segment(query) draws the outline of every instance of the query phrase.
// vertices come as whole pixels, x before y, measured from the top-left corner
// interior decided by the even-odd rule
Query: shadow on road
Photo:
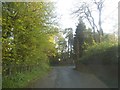
[[[107,88],[107,86],[100,80],[96,77],[95,76],[95,75],[81,71],[80,72],[75,70],[75,68],[74,70],[75,66],[54,66],[56,67],[51,67],[53,68],[51,72],[48,75],[41,79],[36,81],[36,82],[29,86],[31,87],[28,88]]]

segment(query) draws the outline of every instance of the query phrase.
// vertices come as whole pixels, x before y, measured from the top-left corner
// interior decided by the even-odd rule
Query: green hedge
[[[99,64],[99,62],[103,64],[114,64],[112,63],[117,64],[118,62],[118,44],[117,43],[113,43],[109,42],[110,43],[106,42],[102,42],[102,43],[92,45],[94,46],[89,46],[84,52],[82,57],[80,58],[80,62],[83,63],[87,64],[90,63],[98,62]]]

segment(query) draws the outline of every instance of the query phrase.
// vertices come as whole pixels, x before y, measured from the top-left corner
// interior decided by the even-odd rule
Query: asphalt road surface
[[[29,88],[108,88],[104,83],[95,76],[92,74],[87,73],[79,72],[73,69],[75,67],[73,66],[56,66],[58,67],[53,67],[53,69],[49,74],[45,76],[41,79],[36,81],[36,82],[29,86]]]

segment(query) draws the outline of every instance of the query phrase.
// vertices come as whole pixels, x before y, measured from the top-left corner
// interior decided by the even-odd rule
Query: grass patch
[[[35,68],[30,72],[18,73],[10,77],[3,77],[2,87],[5,88],[23,88],[27,86],[30,82],[37,79],[37,78],[41,78],[42,77],[50,71],[50,67],[42,68],[39,67]]]

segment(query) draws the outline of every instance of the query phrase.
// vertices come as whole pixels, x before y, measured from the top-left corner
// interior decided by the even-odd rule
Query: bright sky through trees
[[[69,14],[80,5],[79,4],[79,3],[84,1],[84,2],[86,1],[90,3],[91,3],[92,0],[80,0],[82,1],[78,0],[54,0],[56,3],[57,10],[56,10],[60,19],[59,18],[59,22],[61,26],[64,30],[64,28],[72,27],[75,31],[77,23],[77,18],[74,17]],[[118,4],[119,0],[105,0],[104,5],[104,7],[102,13],[102,25],[104,32],[108,33],[112,33],[116,31],[117,31],[118,17]],[[95,14],[93,15],[95,19],[96,22],[98,22],[97,19],[98,21],[97,13],[93,13]],[[90,26],[86,23],[88,22],[84,22],[88,25],[86,26]],[[94,10],[94,7],[93,8]]]

